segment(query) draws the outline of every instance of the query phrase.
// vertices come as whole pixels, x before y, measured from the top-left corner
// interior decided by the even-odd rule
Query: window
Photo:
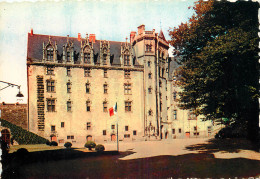
[[[70,51],[67,51],[67,62],[68,62],[72,61],[70,59]]]
[[[130,134],[124,134],[124,138],[130,138]]]
[[[151,94],[152,92],[152,88],[150,86],[148,89],[148,93]]]
[[[124,94],[131,94],[131,84],[129,83],[125,83],[124,86]]]
[[[164,73],[165,69],[163,67],[162,69],[162,76],[164,79]]]
[[[124,64],[125,66],[129,66],[130,64],[130,57],[129,59],[130,56],[125,54],[124,57]]]
[[[108,92],[108,85],[106,84],[103,85],[104,89],[104,94],[107,94]]]
[[[63,122],[61,122],[61,128],[64,128],[65,127],[65,123]]]
[[[177,92],[173,92],[173,99],[176,100],[177,96]]]
[[[53,80],[47,80],[47,92],[55,92],[55,81]]]
[[[180,127],[179,129],[179,133],[183,132],[182,131]]]
[[[52,66],[47,66],[47,75],[54,75],[54,67]]]
[[[53,61],[53,49],[54,48],[50,47],[48,48],[47,49],[47,60],[49,61]]]
[[[146,50],[147,52],[151,52],[152,50],[152,45],[146,45]]]
[[[162,83],[160,79],[159,83],[159,87],[162,87]]]
[[[47,111],[50,112],[55,112],[55,99],[47,99]]]
[[[148,67],[152,66],[151,65],[151,62],[149,60],[147,63]]]
[[[132,104],[130,103],[133,103],[129,101],[125,101],[125,111],[127,112],[131,111],[131,106]]]
[[[111,129],[115,129],[115,125],[111,125]]]
[[[133,132],[133,135],[137,135],[137,131],[135,129]]]
[[[175,134],[175,129],[172,129],[172,134]]]
[[[71,93],[71,82],[68,82],[67,85],[67,93]]]
[[[70,136],[67,136],[67,139],[74,139],[74,135]]]
[[[103,134],[105,137],[106,133],[106,130],[103,130]]]
[[[160,91],[159,96],[160,100],[162,100],[162,93]]]
[[[84,53],[84,63],[90,64],[91,62],[90,53]]]
[[[152,73],[149,73],[148,76],[149,79],[152,79]]]
[[[107,69],[104,69],[104,78],[105,78],[109,77],[107,75]]]
[[[90,83],[86,83],[85,86],[86,84],[86,93],[88,93],[89,95],[90,91]]]
[[[125,126],[125,131],[128,131],[129,129],[129,127],[127,126]]]
[[[90,105],[90,101],[86,101],[86,111],[89,112],[90,112],[91,106]]]
[[[87,122],[86,127],[87,130],[91,130],[91,122]]]
[[[87,77],[91,77],[91,69],[89,68],[84,68],[84,76]]]
[[[107,102],[105,100],[103,103],[103,112],[107,112]]]
[[[173,119],[176,120],[177,120],[177,110],[174,110],[173,113]]]
[[[71,68],[69,67],[67,67],[67,76],[71,76]]]
[[[196,120],[196,114],[192,111],[194,110],[190,110],[188,114],[188,120]]]
[[[194,131],[197,131],[197,126],[194,126]]]
[[[73,111],[71,110],[72,108],[72,102],[71,101],[67,101],[67,111],[69,112]]]
[[[160,112],[162,112],[162,102],[160,102]]]
[[[126,78],[130,78],[130,70],[125,70],[124,73],[124,77]]]
[[[107,54],[103,54],[103,64],[106,65],[107,63]]]
[[[55,132],[55,126],[51,126],[51,132]]]
[[[148,111],[148,115],[151,116],[152,116],[152,110],[151,109]]]

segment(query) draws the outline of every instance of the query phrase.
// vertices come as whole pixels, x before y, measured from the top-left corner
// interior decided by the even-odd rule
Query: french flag
[[[117,102],[114,107],[109,108],[109,113],[110,117],[117,113]]]

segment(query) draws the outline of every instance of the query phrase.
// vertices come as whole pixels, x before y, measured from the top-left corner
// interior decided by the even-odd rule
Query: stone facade
[[[83,143],[88,140],[101,141],[112,141],[116,140],[117,124],[118,128],[119,140],[127,141],[157,139],[168,139],[188,137],[208,136],[208,128],[212,127],[211,122],[201,122],[201,116],[193,120],[188,120],[191,112],[178,109],[175,99],[178,90],[174,83],[173,73],[176,65],[168,55],[169,46],[162,31],[158,34],[154,30],[146,32],[145,25],[138,26],[138,32],[130,32],[130,42],[120,42],[96,40],[94,33],[82,38],[79,33],[78,38],[39,35],[32,32],[28,34],[28,51],[27,56],[28,90],[29,130],[51,140],[55,140],[62,144],[67,141]],[[117,114],[111,117],[109,115],[109,109],[117,103]],[[194,133],[194,124],[196,129]]]

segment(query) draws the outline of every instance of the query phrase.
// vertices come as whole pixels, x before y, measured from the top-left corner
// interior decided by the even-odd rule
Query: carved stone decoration
[[[109,41],[104,40],[106,41],[101,41],[100,46],[100,64],[103,65],[107,66],[111,66],[110,61],[110,45]]]
[[[64,63],[73,64],[74,62],[74,50],[73,41],[72,43],[69,39],[69,34],[67,37],[67,42],[64,46],[63,44],[63,56],[62,58]]]
[[[121,64],[123,64],[125,66],[133,66],[133,59],[132,61],[133,57],[132,59],[131,46],[127,43],[127,39],[126,37],[126,41],[125,43],[121,43],[121,59],[120,57]]]
[[[94,56],[93,43],[95,42],[90,42],[89,39],[88,34],[86,34],[86,39],[83,43],[81,40],[81,62],[84,64],[89,64],[94,65]]]
[[[44,41],[43,44],[43,61],[46,62],[57,62],[57,45],[55,40],[54,44],[51,40],[51,36],[49,36],[49,40],[46,46],[45,45]]]

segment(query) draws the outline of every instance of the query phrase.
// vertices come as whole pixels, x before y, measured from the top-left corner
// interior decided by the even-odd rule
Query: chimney
[[[31,27],[30,35],[33,36],[33,29]]]
[[[81,35],[82,34],[78,33],[78,41],[82,40],[81,39]]]
[[[130,33],[130,43],[132,43],[135,37],[136,33],[137,32],[133,31]]]
[[[143,24],[139,26],[138,29],[138,35],[143,34],[145,30],[145,24],[144,26]]]
[[[95,43],[95,34],[90,34],[89,37],[89,41]]]

